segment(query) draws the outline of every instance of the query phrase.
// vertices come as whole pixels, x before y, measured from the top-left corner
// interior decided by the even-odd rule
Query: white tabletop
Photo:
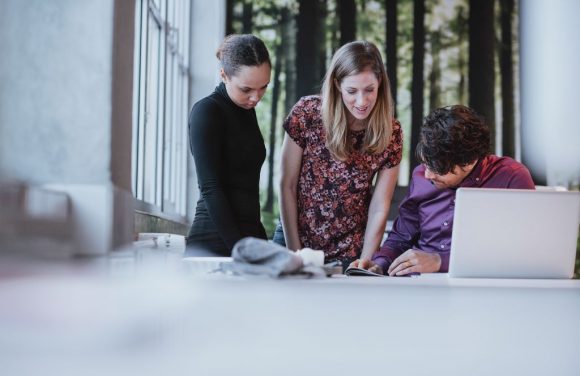
[[[6,375],[126,375],[130,374],[245,375],[352,375],[375,374],[448,375],[578,375],[580,370],[579,344],[580,334],[580,281],[510,280],[450,280],[444,274],[414,278],[334,278],[315,280],[281,280],[213,276],[199,278],[175,268],[181,262],[172,255],[159,257],[141,255],[111,258],[95,270],[76,266],[70,269],[31,268],[0,279],[0,363]],[[160,269],[142,267],[143,260],[162,261],[168,266]]]

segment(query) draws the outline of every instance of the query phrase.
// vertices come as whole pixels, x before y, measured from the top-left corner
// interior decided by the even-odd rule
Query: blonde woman
[[[336,52],[324,80],[321,96],[303,96],[293,108],[283,124],[286,133],[282,153],[282,171],[280,200],[281,222],[273,240],[294,250],[306,247],[323,250],[327,261],[341,260],[345,268],[356,258],[369,259],[379,247],[386,224],[390,203],[397,180],[402,151],[402,133],[400,124],[394,118],[390,85],[379,50],[371,42],[357,41],[346,44]],[[375,176],[376,180],[373,191],[372,184]]]

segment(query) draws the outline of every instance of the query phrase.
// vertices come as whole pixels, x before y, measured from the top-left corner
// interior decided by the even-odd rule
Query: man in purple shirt
[[[351,265],[361,267],[379,273],[394,276],[403,276],[413,273],[448,272],[456,189],[462,187],[535,189],[534,183],[528,170],[524,165],[510,158],[490,155],[490,132],[482,117],[468,107],[457,105],[435,110],[425,118],[415,156],[423,163],[414,169],[408,193],[399,207],[399,214],[387,239],[371,260],[354,261]]]

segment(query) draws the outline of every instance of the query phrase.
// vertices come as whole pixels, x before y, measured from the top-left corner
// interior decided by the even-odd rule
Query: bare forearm
[[[292,250],[297,250],[302,248],[299,238],[298,231],[297,195],[295,189],[287,188],[282,188],[281,191],[280,205],[282,225],[287,247]]]
[[[361,259],[370,259],[379,248],[385,229],[388,215],[398,174],[399,166],[384,170],[379,174],[375,188],[369,207],[368,218],[363,246],[361,253]]]
[[[386,211],[382,211],[371,213],[370,212],[365,233],[363,247],[360,258],[364,260],[365,259],[371,259],[373,255],[378,249],[384,233],[386,225],[387,219],[388,207]]]
[[[282,176],[280,184],[280,201],[281,219],[287,247],[292,250],[297,250],[301,248],[298,232],[298,215],[297,194],[299,175],[300,173],[303,149],[297,144],[286,134],[282,149],[282,164],[281,168]]]

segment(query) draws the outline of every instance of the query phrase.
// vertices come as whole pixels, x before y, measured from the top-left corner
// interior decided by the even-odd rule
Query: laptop
[[[572,278],[574,270],[580,218],[580,192],[544,191],[505,189],[459,188],[456,195],[449,270],[449,277],[482,278],[542,278],[559,279]]]

